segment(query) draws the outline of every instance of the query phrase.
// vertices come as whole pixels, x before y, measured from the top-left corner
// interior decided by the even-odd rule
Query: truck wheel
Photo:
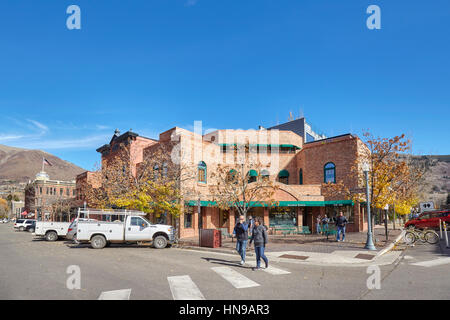
[[[153,246],[157,249],[162,249],[166,247],[168,242],[165,236],[160,235],[160,236],[155,237],[155,239],[153,241]]]
[[[95,249],[101,249],[105,247],[107,243],[107,242],[104,236],[100,235],[95,235],[91,240],[91,247]]]
[[[54,231],[50,231],[46,233],[45,238],[48,241],[56,241],[58,238],[58,236],[56,232]]]
[[[19,231],[24,231],[25,228],[22,226],[20,228],[19,226]]]
[[[31,233],[33,233],[35,231],[34,228],[30,228],[28,231]]]

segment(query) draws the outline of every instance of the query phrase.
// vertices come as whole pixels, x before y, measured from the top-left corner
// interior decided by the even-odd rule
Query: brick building
[[[264,206],[252,208],[249,214],[264,219],[265,225],[290,224],[300,226],[309,226],[310,230],[315,230],[315,219],[318,215],[332,217],[342,210],[349,220],[348,231],[364,231],[367,227],[367,219],[364,208],[360,205],[342,197],[326,197],[323,192],[323,184],[343,181],[348,188],[354,190],[363,188],[350,172],[362,153],[368,150],[364,143],[355,135],[349,134],[317,140],[313,139],[309,142],[304,143],[304,137],[291,130],[268,129],[252,130],[218,130],[205,135],[176,127],[160,134],[158,140],[141,137],[132,131],[121,135],[116,131],[109,144],[96,149],[102,154],[102,165],[108,165],[108,160],[122,142],[130,151],[130,164],[134,173],[139,169],[139,164],[145,159],[152,156],[158,147],[166,145],[170,151],[175,147],[182,154],[183,164],[188,163],[187,169],[180,167],[180,171],[187,170],[197,171],[196,178],[184,182],[180,187],[183,197],[184,207],[178,221],[180,238],[196,236],[201,228],[226,228],[231,232],[237,219],[235,210],[222,210],[218,208],[209,193],[209,187],[215,183],[212,173],[216,170],[218,165],[223,163],[242,145],[248,146],[248,152],[260,157],[269,155],[270,161],[269,171],[255,172],[255,180],[267,176],[278,188],[274,196],[278,205],[270,207]],[[149,218],[155,223],[167,223],[175,225],[175,220],[164,215]]]
[[[29,183],[25,190],[25,210],[30,214],[34,214],[34,219],[49,219],[52,212],[52,205],[58,203],[72,201],[76,196],[76,181],[69,181],[51,180],[47,173],[42,171],[36,175],[36,179]]]

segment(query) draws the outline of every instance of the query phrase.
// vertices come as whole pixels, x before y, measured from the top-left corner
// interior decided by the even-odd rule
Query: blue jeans
[[[337,229],[337,240],[339,241],[340,235],[342,232],[342,241],[346,240],[345,239],[345,226],[338,226]]]
[[[245,261],[246,253],[247,240],[237,240],[236,249],[239,254],[241,257],[242,261],[246,262]]]
[[[266,265],[268,264],[268,260],[266,256],[264,255],[264,251],[265,247],[263,246],[257,246],[259,247],[255,247],[255,251],[256,257],[257,268],[261,267],[260,266],[260,259],[262,258],[266,264]]]
[[[321,232],[320,224],[316,224],[316,233],[318,234],[322,233]]]

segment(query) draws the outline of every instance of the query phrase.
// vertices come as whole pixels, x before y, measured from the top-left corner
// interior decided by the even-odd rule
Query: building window
[[[261,173],[261,179],[264,181],[268,181],[269,179],[269,171],[264,169],[265,170],[261,170],[260,175]]]
[[[237,181],[235,181],[237,177],[236,174],[237,176],[237,171],[235,169],[231,169],[227,174],[227,177],[226,178],[228,183],[235,182],[233,183],[237,183]]]
[[[192,228],[192,223],[193,211],[193,207],[186,207],[186,209],[184,215],[184,228]]]
[[[68,187],[66,190],[66,195],[69,196],[70,196],[70,190]]]
[[[289,184],[289,172],[286,170],[281,170],[278,175],[278,178],[279,182],[286,184]]]
[[[168,169],[168,165],[167,162],[164,162],[163,165],[162,177],[165,178],[167,178]]]
[[[303,185],[303,172],[302,167],[299,171],[299,185]]]
[[[324,182],[327,183],[336,183],[336,168],[334,163],[330,162],[324,165]]]
[[[75,196],[76,196],[76,191],[74,188],[72,191],[72,195]]]
[[[353,207],[352,205],[336,206],[327,206],[329,205],[325,206],[325,212],[328,218],[330,219],[331,223],[335,223],[340,212],[342,212],[349,222],[350,223],[354,223],[354,216]]]
[[[41,194],[43,194],[42,187],[39,187],[39,194],[43,195]]]
[[[206,183],[207,181],[207,167],[205,162],[203,161],[201,161],[198,165],[198,182]]]
[[[158,179],[159,175],[159,167],[158,165],[154,165],[153,169],[153,173],[154,181],[156,181]]]
[[[247,173],[248,179],[248,183],[252,183],[257,181],[258,174],[257,171],[252,169],[253,170],[251,170]]]

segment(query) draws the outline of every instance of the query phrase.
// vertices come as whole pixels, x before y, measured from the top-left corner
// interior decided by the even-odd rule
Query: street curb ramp
[[[377,258],[383,255],[388,252],[404,237],[405,232],[404,228],[402,231],[392,243],[387,246],[379,252],[377,253],[376,258]]]

